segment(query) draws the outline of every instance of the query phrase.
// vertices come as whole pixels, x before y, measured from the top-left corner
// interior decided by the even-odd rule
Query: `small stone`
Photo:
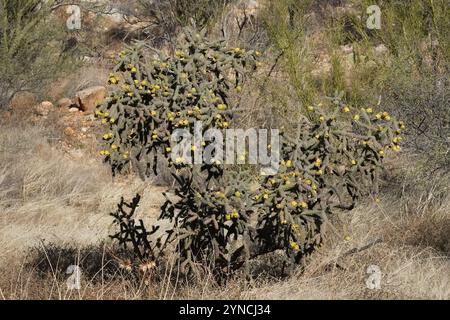
[[[34,111],[37,115],[41,116],[46,117],[54,107],[53,103],[52,103],[48,101],[45,101],[34,107]]]
[[[88,113],[92,113],[98,105],[102,104],[106,97],[107,92],[105,87],[101,86],[95,86],[78,92],[76,95],[76,102],[79,109],[83,111]]]
[[[70,109],[73,105],[73,103],[71,99],[67,98],[63,98],[59,100],[58,99],[57,105],[59,108]]]
[[[70,127],[66,127],[64,130],[64,133],[65,135],[70,137],[75,136],[75,131],[74,129]]]
[[[79,109],[75,107],[73,107],[69,109],[69,112],[74,113],[79,111]]]
[[[382,55],[388,52],[388,48],[383,44],[379,44],[381,45],[377,45],[374,50],[376,55]]]

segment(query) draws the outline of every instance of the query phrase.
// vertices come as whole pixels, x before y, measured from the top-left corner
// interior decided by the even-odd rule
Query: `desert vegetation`
[[[81,30],[68,30],[66,21],[73,13],[64,1],[0,0],[0,129],[0,242],[3,248],[0,261],[0,299],[450,299],[450,231],[449,164],[450,136],[449,79],[450,8],[445,0],[373,1],[241,1],[235,0],[199,1],[80,1]],[[200,165],[187,163],[183,157],[172,158],[171,135],[180,128],[194,134],[196,121],[202,121],[206,129],[277,129],[281,132],[280,167],[276,174],[261,175],[261,167],[249,164],[231,165],[216,161]],[[366,22],[372,14],[366,8],[376,3],[381,11],[381,28],[368,28]],[[374,266],[380,270],[380,288],[372,288],[366,283]],[[81,269],[78,290],[69,288],[75,265]],[[199,146],[192,145],[189,154],[194,156]],[[203,141],[201,147],[208,148],[212,141]],[[248,149],[240,157],[249,160]]]

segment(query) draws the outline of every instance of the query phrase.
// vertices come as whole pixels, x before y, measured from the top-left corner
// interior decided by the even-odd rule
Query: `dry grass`
[[[450,199],[441,197],[439,201],[430,201],[429,197],[417,196],[415,206],[411,203],[413,189],[406,197],[384,197],[380,203],[364,203],[350,213],[336,215],[329,227],[328,240],[321,250],[312,256],[304,270],[296,269],[288,278],[269,272],[259,272],[253,281],[247,282],[239,275],[220,287],[214,283],[212,275],[204,272],[199,278],[183,279],[177,277],[177,266],[170,262],[151,276],[133,277],[119,268],[107,240],[111,220],[108,214],[122,195],[131,196],[142,187],[141,183],[129,177],[122,181],[112,181],[108,169],[97,159],[88,159],[81,163],[66,157],[54,146],[48,129],[36,127],[4,127],[0,128],[0,244],[3,249],[0,255],[0,298],[9,299],[259,299],[450,299]],[[162,201],[161,188],[151,187],[145,189],[143,202],[139,214],[154,218]],[[72,263],[81,265],[85,271],[81,291],[67,291],[65,268]],[[383,274],[381,290],[370,290],[365,287],[368,265],[379,265]],[[349,250],[361,247],[377,239],[382,239],[381,243],[360,252],[344,256]],[[350,235],[351,241],[344,241],[344,235]]]
[[[45,129],[37,127],[7,127],[3,126],[0,131],[0,207],[2,213],[0,217],[0,242],[3,249],[0,255],[0,262],[7,262],[21,255],[29,247],[34,246],[42,240],[49,242],[89,244],[104,240],[108,236],[111,220],[108,215],[122,195],[131,196],[141,187],[141,183],[134,179],[113,182],[108,168],[102,165],[99,159],[85,159],[81,162],[73,160],[64,154],[53,144],[52,133]],[[157,188],[148,188],[145,193],[149,193],[142,207],[151,212],[152,218],[163,198]]]

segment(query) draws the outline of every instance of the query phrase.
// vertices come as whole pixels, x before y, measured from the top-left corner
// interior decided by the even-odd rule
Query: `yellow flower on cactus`
[[[114,144],[112,146],[111,144],[111,148],[114,152],[115,151],[118,149],[118,146]]]
[[[220,110],[226,110],[227,108],[228,107],[224,104],[219,104],[218,106],[217,104],[217,109]]]
[[[287,160],[285,164],[287,168],[293,167],[292,166],[292,161],[291,160]]]
[[[131,73],[136,73],[137,72],[137,68],[136,67],[132,67],[131,69]]]
[[[317,158],[314,164],[316,167],[320,167],[322,163],[322,160],[318,158]]]
[[[234,195],[236,196],[234,197],[240,198],[241,197],[241,193],[238,191],[236,191]]]
[[[366,112],[369,114],[373,113],[373,109],[370,107],[366,109]]]
[[[224,193],[219,191],[217,192],[216,193],[217,197],[221,198],[225,198],[226,197]]]
[[[112,84],[117,84],[118,80],[117,82],[117,79],[113,76],[109,78],[109,82]]]
[[[348,242],[349,240],[350,242],[351,238],[349,235],[345,235],[344,237],[344,241]]]
[[[353,160],[351,161],[352,165],[357,165],[357,161],[355,160]]]
[[[169,153],[173,150],[169,147],[168,147],[164,150],[168,153]]]
[[[296,242],[292,241],[290,243],[291,248],[295,250],[295,251],[299,251],[300,250],[299,246]]]
[[[397,152],[401,151],[401,147],[398,145],[393,145],[392,148],[393,151]]]
[[[361,115],[357,114],[356,115],[355,114],[353,118],[354,120],[355,121],[359,121],[360,120],[360,116]]]
[[[349,113],[350,112],[350,108],[347,106],[345,106],[342,110],[343,113]]]
[[[107,133],[103,135],[103,139],[106,140],[108,140],[112,138],[113,136],[113,134],[111,133]]]
[[[308,204],[304,201],[301,202],[301,207],[304,209],[308,208]]]
[[[231,217],[234,219],[238,219],[240,216],[238,212],[237,211],[233,211],[235,212],[232,212]]]
[[[225,218],[227,221],[231,220],[231,215],[229,214],[228,213],[225,217]]]
[[[314,107],[313,106],[309,106],[308,105],[307,110],[310,112],[314,111]]]
[[[293,201],[291,201],[290,205],[293,207],[297,207],[297,203],[294,199]]]

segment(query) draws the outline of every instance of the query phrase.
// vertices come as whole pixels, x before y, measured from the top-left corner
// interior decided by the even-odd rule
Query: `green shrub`
[[[40,93],[46,84],[57,78],[70,64],[68,63],[69,53],[64,51],[65,26],[57,24],[51,16],[51,6],[54,1],[30,0],[0,0],[0,72],[1,76],[0,85],[0,105],[6,105],[15,94],[21,91],[30,91]]]
[[[393,119],[387,112],[376,112],[372,108],[358,109],[342,104],[341,95],[331,100],[328,105],[307,107],[308,117],[300,117],[295,133],[285,133],[282,138],[281,156],[283,160],[278,175],[258,177],[256,183],[246,167],[227,166],[219,162],[197,165],[186,164],[182,158],[172,163],[170,139],[175,129],[184,128],[194,134],[194,121],[203,121],[205,130],[210,128],[227,129],[232,123],[233,117],[239,109],[232,96],[241,91],[245,76],[259,65],[259,52],[237,48],[227,49],[222,42],[211,42],[198,33],[187,31],[184,44],[169,57],[160,52],[152,57],[144,52],[144,43],[121,53],[115,72],[110,75],[110,82],[118,87],[96,113],[108,129],[103,136],[105,148],[102,153],[115,174],[131,166],[144,178],[149,174],[158,155],[165,157],[177,182],[173,196],[168,194],[159,220],[170,221],[171,226],[163,235],[156,238],[156,226],[149,232],[141,222],[135,222],[134,214],[139,204],[139,195],[130,203],[121,202],[113,217],[120,230],[112,237],[125,247],[131,246],[139,263],[156,262],[169,250],[177,256],[181,272],[188,273],[201,263],[208,263],[220,278],[246,264],[251,258],[281,249],[297,264],[322,243],[325,217],[339,209],[350,210],[361,196],[377,193],[379,176],[383,166],[383,160],[388,150],[399,151],[400,134],[404,124]]]

